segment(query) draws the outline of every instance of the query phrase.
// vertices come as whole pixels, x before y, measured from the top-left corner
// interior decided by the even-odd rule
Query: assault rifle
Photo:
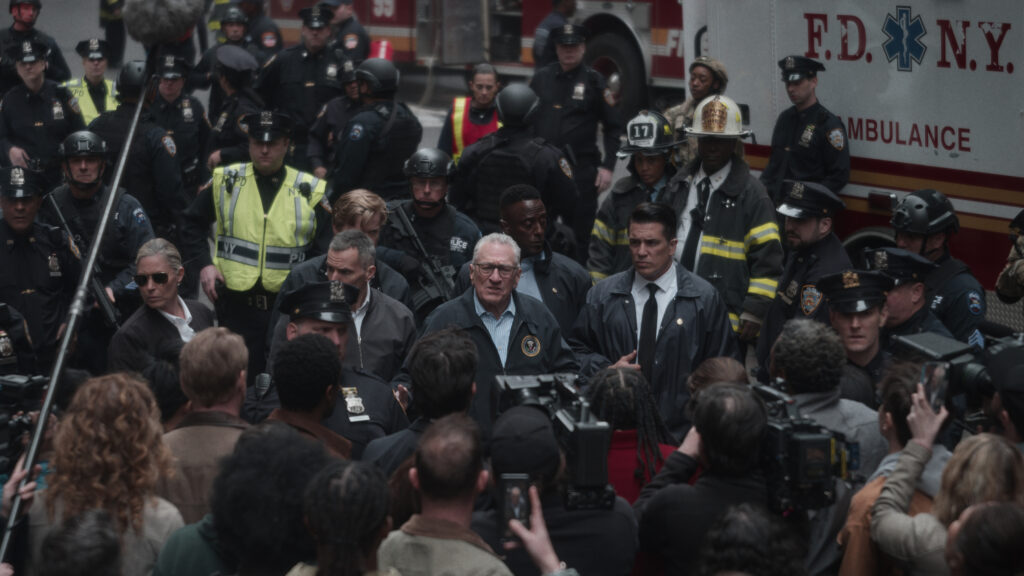
[[[419,316],[424,316],[439,305],[453,298],[455,294],[455,284],[454,280],[456,272],[452,265],[442,265],[438,258],[427,251],[414,228],[408,216],[399,205],[393,212],[396,218],[395,222],[400,232],[411,240],[420,257],[420,265],[419,286],[414,288],[412,296],[414,311]]]

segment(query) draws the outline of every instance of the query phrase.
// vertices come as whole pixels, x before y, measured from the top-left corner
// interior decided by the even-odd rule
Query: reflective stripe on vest
[[[491,121],[485,125],[474,124],[470,119],[467,111],[470,107],[471,99],[467,97],[454,99],[451,120],[453,138],[452,157],[453,161],[457,162],[465,148],[487,135],[496,131],[502,124],[498,122],[496,108],[492,112]]]
[[[84,79],[73,79],[62,83],[62,86],[68,89],[72,96],[77,99],[79,106],[85,125],[88,126],[92,120],[99,116],[100,112],[93,101],[87,87],[86,82]],[[106,111],[112,111],[116,109],[118,105],[115,95],[114,87],[112,81],[105,79],[106,89]]]

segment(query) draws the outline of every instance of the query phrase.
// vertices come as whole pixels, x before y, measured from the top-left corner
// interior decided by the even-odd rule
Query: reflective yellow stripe
[[[740,326],[740,319],[738,315],[730,312],[728,315],[730,323],[734,332],[739,332]]]
[[[454,138],[453,155],[453,161],[457,162],[464,148],[463,133],[463,124],[466,110],[469,98],[464,97],[454,99],[453,103],[452,122],[452,129]]]
[[[596,282],[608,277],[608,275],[595,271],[591,270],[589,273],[593,281]]]
[[[611,245],[629,246],[628,229],[621,229],[615,230],[611,229],[600,220],[595,220],[591,235]]]
[[[746,261],[745,249],[743,243],[733,241],[711,236],[705,234],[702,239],[700,249],[701,255],[707,254],[725,258]]]
[[[751,229],[745,237],[744,242],[747,250],[752,246],[768,242],[773,240],[781,242],[777,222],[770,222]]]
[[[778,284],[777,280],[770,278],[751,278],[748,285],[748,293],[754,295],[760,295],[770,299],[774,298],[777,290]]]

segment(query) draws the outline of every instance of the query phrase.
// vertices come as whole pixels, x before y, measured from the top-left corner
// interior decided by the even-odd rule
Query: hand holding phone
[[[927,362],[923,364],[921,371],[921,381],[925,394],[927,400],[933,411],[938,414],[945,403],[948,386],[948,373],[949,367],[948,363],[942,362]]]
[[[500,497],[499,508],[501,514],[500,523],[502,534],[502,541],[511,541],[516,539],[509,527],[509,520],[515,519],[522,523],[526,528],[530,529],[530,519],[531,507],[529,496],[530,479],[528,474],[518,474],[506,473],[500,475],[499,482]]]

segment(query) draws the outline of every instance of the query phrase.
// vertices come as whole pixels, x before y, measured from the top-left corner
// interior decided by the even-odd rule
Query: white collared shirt
[[[677,232],[678,241],[675,256],[676,262],[681,260],[692,222],[691,212],[696,206],[699,197],[698,185],[706,176],[710,179],[711,188],[704,210],[706,214],[716,191],[721,187],[728,175],[731,168],[731,159],[724,167],[709,176],[705,173],[702,165],[692,180],[688,195],[686,204],[681,215]],[[700,255],[700,243],[703,236],[703,232],[698,240],[698,248],[694,257],[694,270],[696,270]]]
[[[484,325],[499,355],[503,367],[506,363],[509,341],[516,311],[514,298],[510,298],[508,306],[502,314],[497,318],[491,313],[485,310],[474,289],[474,307],[476,313]]]
[[[190,325],[192,318],[191,312],[182,298],[178,296],[178,302],[182,309],[185,316],[184,318],[170,314],[162,310],[158,310],[177,330],[182,341],[186,343],[190,341],[195,336],[195,332]]]
[[[670,268],[653,282],[659,287],[656,294],[657,310],[657,323],[655,335],[656,340],[660,332],[661,321],[669,304],[675,296],[678,290],[676,265],[674,261]],[[643,311],[650,293],[647,287],[652,281],[645,279],[639,274],[634,271],[634,279],[631,292],[634,301],[636,318],[636,337],[639,344]]]
[[[366,314],[373,290],[372,290],[367,283],[366,290],[366,296],[363,302],[353,313],[353,317],[357,340],[361,342],[361,327]]]

